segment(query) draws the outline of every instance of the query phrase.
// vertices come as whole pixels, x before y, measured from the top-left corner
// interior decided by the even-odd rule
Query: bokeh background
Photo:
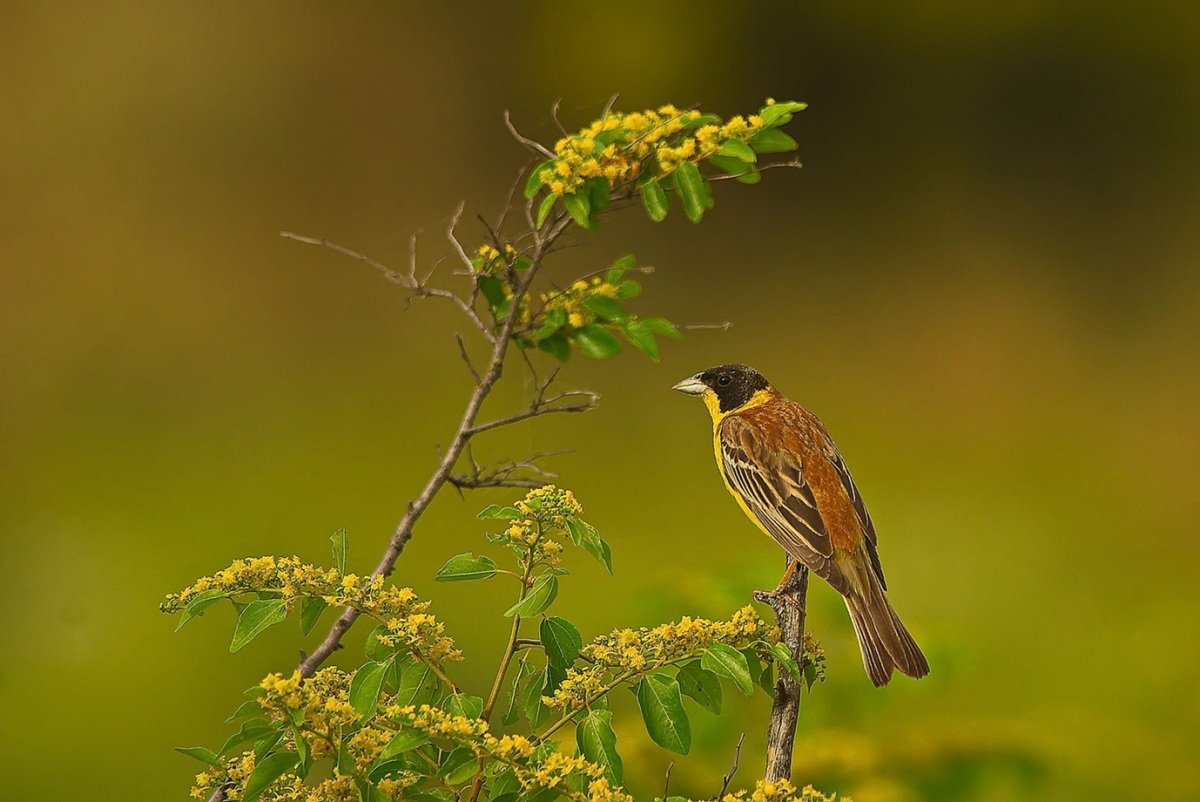
[[[768,173],[760,186],[718,185],[715,209],[697,229],[677,211],[660,226],[631,211],[561,254],[549,275],[564,281],[630,250],[657,268],[635,310],[687,323],[733,321],[729,332],[692,332],[654,364],[633,352],[608,362],[572,361],[565,381],[604,393],[602,409],[587,416],[538,422],[489,443],[491,457],[569,445],[576,451],[552,462],[616,551],[614,580],[581,555],[558,605],[587,635],[691,615],[723,616],[779,577],[780,553],[745,521],[718,482],[704,409],[667,389],[677,379],[720,361],[749,361],[821,415],[836,436],[877,521],[894,601],[931,657],[933,676],[875,691],[864,678],[841,604],[826,587],[813,589],[810,622],[828,648],[830,680],[804,701],[795,779],[870,800],[1127,798],[1177,800],[1200,798],[1200,597],[1197,590],[1200,391],[1200,6],[1167,2],[1057,3],[464,4],[4,3],[0,10],[0,732],[5,798],[183,799],[196,766],[171,746],[221,743],[240,692],[270,671],[290,669],[303,642],[291,623],[230,656],[231,614],[212,614],[177,634],[156,608],[161,597],[239,556],[278,553],[325,561],[332,530],[350,530],[352,569],[367,571],[446,440],[469,386],[452,341],[464,323],[434,301],[406,308],[402,292],[359,264],[276,236],[283,229],[324,236],[401,266],[414,231],[427,266],[448,252],[441,232],[459,200],[468,202],[464,239],[483,237],[473,215],[493,217],[525,155],[502,127],[504,109],[527,135],[553,142],[552,101],[569,127],[588,123],[615,91],[622,109],[693,103],[726,116],[756,109],[766,95],[811,103],[791,126],[805,169]],[[467,684],[484,682],[501,644],[507,587],[432,583],[446,556],[484,546],[474,512],[501,495],[444,496],[423,519],[397,577],[431,598],[470,656],[459,672]],[[745,730],[739,784],[759,773],[767,700],[760,694],[714,722],[696,711],[697,748],[674,767],[673,792],[712,795]],[[658,795],[669,759],[629,716],[620,733],[635,791]],[[515,409],[529,389],[515,378],[490,409]]]

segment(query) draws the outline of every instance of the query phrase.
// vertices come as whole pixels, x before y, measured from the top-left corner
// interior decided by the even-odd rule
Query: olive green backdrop
[[[827,645],[831,680],[804,701],[796,777],[867,801],[923,799],[1194,799],[1200,796],[1200,600],[1196,586],[1200,467],[1200,274],[1200,13],[1188,4],[1060,2],[984,7],[949,3],[543,4],[5,3],[0,12],[0,738],[5,798],[183,799],[196,765],[170,747],[220,743],[239,692],[273,670],[290,670],[303,643],[291,622],[230,656],[231,615],[222,610],[174,635],[159,598],[238,556],[278,553],[325,561],[331,531],[350,530],[352,568],[366,572],[447,440],[470,384],[452,343],[463,323],[434,301],[406,308],[402,292],[355,262],[278,238],[281,228],[330,238],[400,266],[417,231],[424,265],[447,254],[442,229],[459,200],[467,200],[464,238],[482,238],[474,214],[494,215],[524,157],[501,123],[505,108],[525,134],[553,141],[552,101],[569,127],[588,123],[616,91],[622,108],[697,103],[724,116],[754,110],[766,95],[811,103],[792,125],[805,169],[768,173],[759,187],[719,184],[715,210],[697,229],[677,212],[659,226],[631,211],[562,253],[551,274],[565,280],[630,250],[658,268],[634,310],[683,322],[735,322],[728,333],[694,332],[653,364],[634,352],[609,362],[572,361],[565,380],[604,394],[595,414],[533,423],[487,444],[492,457],[570,445],[576,451],[552,462],[615,550],[614,580],[581,556],[558,604],[586,634],[698,614],[722,617],[779,576],[781,555],[727,499],[712,462],[708,418],[698,403],[668,391],[674,381],[719,361],[749,361],[825,419],[873,510],[894,602],[930,655],[933,676],[875,691],[863,675],[843,608],[827,587],[813,589],[810,623]],[[469,654],[460,676],[482,684],[501,646],[506,587],[432,583],[445,557],[483,545],[475,511],[504,495],[444,496],[421,522],[397,577],[432,599]],[[759,772],[767,699],[759,694],[714,724],[698,711],[696,754],[676,761],[672,791],[712,795],[744,729],[741,783]],[[619,733],[638,794],[658,795],[669,759],[629,717]],[[516,380],[491,409],[514,409],[527,389]]]

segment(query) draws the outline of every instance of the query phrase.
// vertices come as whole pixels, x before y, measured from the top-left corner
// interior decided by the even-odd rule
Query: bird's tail
[[[894,668],[913,678],[919,678],[929,674],[929,666],[925,657],[889,602],[880,582],[872,571],[861,593],[854,592],[844,597],[859,644],[867,674],[877,688],[890,682]]]

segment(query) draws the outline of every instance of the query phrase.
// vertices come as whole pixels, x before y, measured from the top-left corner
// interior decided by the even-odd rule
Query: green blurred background
[[[694,614],[723,616],[779,577],[780,552],[745,521],[717,479],[704,409],[667,389],[679,378],[721,361],[749,361],[821,415],[836,437],[875,516],[894,601],[931,657],[933,676],[875,691],[863,675],[842,605],[827,587],[814,588],[809,619],[828,649],[830,680],[804,702],[795,779],[871,800],[1200,798],[1200,596],[1196,590],[1200,360],[1200,6],[1179,2],[1063,3],[468,4],[4,3],[0,12],[0,730],[6,798],[182,799],[196,766],[171,746],[220,743],[239,692],[271,670],[290,670],[303,643],[290,624],[230,656],[227,610],[175,633],[158,600],[238,556],[278,553],[325,561],[331,531],[350,530],[352,568],[366,572],[446,441],[470,385],[452,343],[463,322],[434,301],[406,308],[402,292],[351,260],[279,239],[281,228],[328,237],[399,266],[416,231],[427,265],[447,252],[441,232],[459,200],[468,201],[464,239],[482,239],[474,213],[493,217],[524,155],[501,124],[505,108],[527,135],[553,141],[552,100],[570,127],[588,123],[615,91],[621,108],[693,103],[726,116],[756,109],[767,95],[812,104],[790,127],[806,169],[768,173],[760,186],[718,185],[715,211],[696,229],[677,212],[657,227],[634,211],[562,253],[551,274],[563,281],[630,250],[658,268],[634,310],[683,322],[735,322],[728,333],[694,332],[653,364],[634,352],[608,362],[572,361],[566,381],[604,393],[602,409],[588,416],[537,422],[484,445],[495,458],[566,445],[577,450],[552,462],[615,550],[615,580],[582,555],[558,605],[587,635]],[[470,656],[459,675],[481,685],[500,647],[507,587],[434,585],[431,576],[447,555],[483,546],[476,510],[504,495],[444,496],[422,521],[397,576],[431,598]],[[694,756],[675,761],[674,792],[714,794],[740,731],[749,733],[738,783],[759,773],[767,701],[761,694],[714,723],[699,711]],[[620,734],[636,792],[657,795],[668,760],[631,718]],[[515,379],[490,409],[515,409],[528,389]]]

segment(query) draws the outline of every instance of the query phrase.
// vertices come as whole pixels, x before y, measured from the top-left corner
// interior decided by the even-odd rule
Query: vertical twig
[[[793,747],[800,704],[801,683],[785,670],[780,670],[775,687],[775,694],[768,727],[765,779],[769,782],[790,779]],[[800,564],[781,588],[772,593],[756,592],[753,598],[773,608],[780,631],[780,640],[787,646],[798,666],[803,670],[803,653],[805,618],[805,605],[809,571]]]

